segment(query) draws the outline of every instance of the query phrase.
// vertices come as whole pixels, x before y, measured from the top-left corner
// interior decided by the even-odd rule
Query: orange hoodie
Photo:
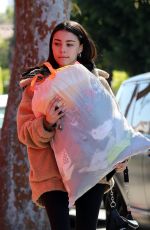
[[[42,205],[40,198],[43,193],[56,190],[66,191],[61,178],[56,162],[53,151],[49,143],[54,135],[56,131],[48,131],[44,129],[43,122],[43,117],[35,118],[32,109],[32,99],[33,93],[30,89],[30,83],[32,79],[27,79],[20,82],[21,87],[27,86],[23,92],[22,99],[19,105],[17,113],[17,124],[18,138],[23,144],[27,146],[28,160],[29,160],[30,168],[29,180],[32,192],[32,200],[39,205],[43,206]],[[112,93],[110,88],[107,82],[104,78],[110,76],[105,71],[99,70],[94,70],[93,73],[99,77],[101,74],[103,77],[100,76],[100,79],[103,85]],[[99,182],[106,185],[105,192],[107,192],[113,185],[113,181],[112,179],[108,181],[104,178]]]

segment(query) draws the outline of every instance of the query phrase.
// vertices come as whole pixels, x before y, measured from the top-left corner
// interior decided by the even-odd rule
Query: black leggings
[[[106,185],[101,184],[97,184],[77,200],[75,204],[76,208],[76,230],[96,230],[96,229],[98,218],[99,211],[104,192],[104,186]],[[58,191],[52,191],[50,192],[44,193],[41,198],[44,203],[50,223],[51,227],[51,230],[70,230],[70,224],[68,203],[68,195],[66,192]]]

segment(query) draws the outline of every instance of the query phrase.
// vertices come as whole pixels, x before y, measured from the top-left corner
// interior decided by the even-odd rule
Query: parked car
[[[5,113],[5,109],[7,104],[8,95],[6,94],[2,94],[4,95],[0,95],[0,132],[3,124],[3,122]]]
[[[126,186],[124,182],[124,178],[123,173],[118,173],[114,176],[115,182],[115,188],[114,190],[117,203],[118,209],[121,214],[125,215],[127,211],[127,207],[129,204],[133,217],[138,221],[140,225],[140,229],[150,229],[150,150],[146,152],[142,151],[140,155],[132,157],[129,161],[128,168],[129,175],[128,192],[127,196]],[[128,122],[135,130],[140,132],[146,136],[150,138],[150,72],[135,76],[123,82],[117,93],[116,98],[118,102],[121,111],[125,116]],[[106,204],[107,214],[109,214],[109,206]]]

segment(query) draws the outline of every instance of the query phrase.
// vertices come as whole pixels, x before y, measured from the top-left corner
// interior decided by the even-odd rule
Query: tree
[[[135,5],[135,0],[128,0],[124,1],[116,0],[112,1],[98,0],[93,1],[91,0],[81,1],[83,0],[72,0],[79,6],[80,10],[78,15],[71,17],[76,20],[86,27],[89,33],[96,43],[98,50],[98,55],[99,53],[97,64],[109,71],[109,69],[125,70],[130,75],[138,74],[140,73],[149,71],[150,61],[149,51],[150,49],[150,44],[149,40],[150,34],[149,18],[150,12],[150,2],[137,0],[138,4],[138,9]]]
[[[19,75],[26,66],[32,66],[48,57],[48,46],[50,34],[54,26],[59,22],[65,19],[69,18],[70,8],[70,0],[59,0],[55,1],[49,0],[31,0],[25,1],[15,0],[15,41],[14,57],[12,67],[12,72],[10,82],[8,101],[0,143],[0,179],[1,186],[0,203],[0,228],[4,230],[33,230],[49,229],[48,225],[46,225],[44,212],[40,209],[36,209],[35,205],[32,204],[30,190],[28,183],[28,161],[25,147],[19,143],[17,136],[16,123],[16,119],[17,107],[20,101],[21,95],[21,91],[19,87]]]

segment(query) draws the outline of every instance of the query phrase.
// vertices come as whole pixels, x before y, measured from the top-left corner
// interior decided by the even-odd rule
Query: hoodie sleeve
[[[29,87],[28,87],[24,90],[21,101],[18,108],[17,115],[17,129],[19,141],[23,143],[25,145],[32,148],[38,148],[36,149],[48,147],[50,146],[50,142],[52,138],[54,135],[55,131],[51,131],[51,132],[44,129],[43,122],[43,116],[42,116],[38,118],[35,117],[32,110],[32,98],[33,94],[29,89]]]

